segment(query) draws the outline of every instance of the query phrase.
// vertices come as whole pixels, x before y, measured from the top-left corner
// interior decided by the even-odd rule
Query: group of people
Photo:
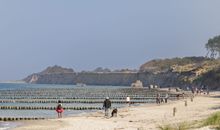
[[[105,99],[103,104],[103,108],[105,112],[105,117],[108,117],[106,118],[110,117],[110,112],[112,117],[113,117],[115,113],[117,116],[117,111],[116,107],[111,113],[111,102],[109,98],[110,97],[106,97],[106,99]],[[159,93],[158,93],[156,97],[156,102],[157,104],[166,103],[168,102],[169,95],[167,93],[163,99]],[[58,118],[62,118],[62,114],[64,111],[62,104],[62,103],[59,99],[58,104],[56,108],[56,112],[58,113]],[[130,98],[131,97],[126,97],[126,102],[130,108],[131,103]]]
[[[109,111],[111,111],[111,102],[109,98],[110,97],[106,97],[106,99],[105,99],[103,104],[103,108],[105,111],[105,117],[110,117],[110,112],[111,114],[112,117],[116,115],[117,117],[117,108],[114,108],[112,112]],[[64,111],[62,104],[62,103],[59,99],[58,104],[56,108],[56,112],[58,113],[58,118],[62,118],[62,114]],[[130,97],[126,97],[126,102],[130,107],[131,102],[130,101]]]
[[[169,94],[168,96],[167,92],[164,98],[162,97],[160,97],[162,96],[158,93],[156,97],[156,103],[159,104],[164,103],[168,103],[168,102]]]
[[[205,94],[209,95],[209,91],[208,86],[204,87],[204,86],[200,88],[200,89],[196,87],[192,87],[191,91],[192,91],[193,94],[198,94],[196,95],[201,94]]]

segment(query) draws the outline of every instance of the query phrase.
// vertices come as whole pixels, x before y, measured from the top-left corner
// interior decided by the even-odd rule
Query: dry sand
[[[168,104],[158,105],[145,105],[120,109],[118,112],[118,117],[107,119],[103,117],[104,113],[101,111],[84,115],[83,116],[71,117],[60,119],[54,119],[39,121],[32,121],[24,122],[25,125],[14,129],[15,130],[157,130],[158,125],[174,124],[178,123],[185,122],[197,121],[208,117],[210,114],[220,110],[220,97],[213,97],[214,94],[220,96],[220,93],[212,93],[212,96],[208,97],[209,96],[198,96],[194,98],[194,102],[191,102],[190,99],[187,99],[188,106],[186,108],[185,105],[184,100],[175,101]],[[177,108],[177,112],[175,117],[173,117],[173,108],[175,107]],[[207,127],[199,130],[204,130],[208,129]]]

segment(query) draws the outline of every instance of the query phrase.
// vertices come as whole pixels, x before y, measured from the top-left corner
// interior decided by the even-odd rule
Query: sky
[[[92,70],[98,67],[104,67],[112,69],[120,69],[124,68],[137,69],[146,62],[153,59],[192,56],[205,56],[206,52],[205,45],[208,39],[220,34],[220,7],[220,0],[18,0],[0,0],[0,80],[14,80],[21,79],[32,73],[41,71],[49,66],[58,65],[69,68],[73,68],[75,71],[88,70]]]

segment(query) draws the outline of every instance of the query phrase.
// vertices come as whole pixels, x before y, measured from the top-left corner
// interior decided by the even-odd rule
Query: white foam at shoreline
[[[0,122],[0,130],[9,130],[18,126],[19,124],[20,123],[10,122]]]

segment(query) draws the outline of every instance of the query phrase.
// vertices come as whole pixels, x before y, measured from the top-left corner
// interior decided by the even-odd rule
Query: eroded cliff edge
[[[114,72],[108,71],[100,72],[76,72],[72,69],[65,68],[58,66],[49,67],[41,72],[32,74],[23,80],[28,83],[45,84],[72,84],[83,83],[89,85],[98,85],[129,86],[137,80],[141,80],[145,86],[149,86],[151,84],[155,84],[164,87],[177,86],[181,87],[185,87],[191,85],[208,85],[212,89],[219,89],[218,84],[219,86],[220,76],[219,77],[220,69],[220,60],[216,59],[211,59],[203,57],[187,57],[183,58],[163,59],[154,60],[144,63],[146,64],[141,65],[140,69],[136,72],[130,71],[125,71],[119,72],[121,71]]]

